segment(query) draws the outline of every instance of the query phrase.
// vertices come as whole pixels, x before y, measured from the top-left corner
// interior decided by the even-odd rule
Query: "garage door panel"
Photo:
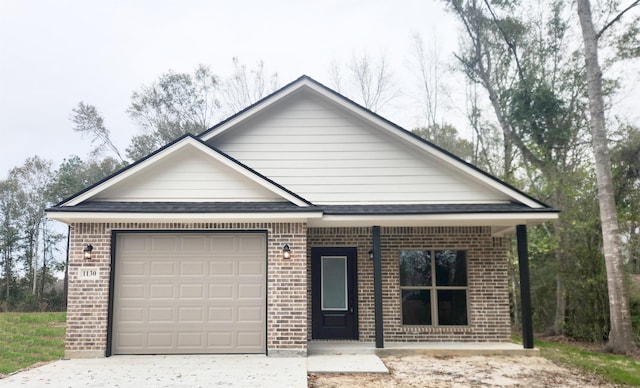
[[[264,284],[237,284],[238,294],[238,299],[260,299],[264,297]]]
[[[149,264],[150,270],[150,276],[161,276],[174,277],[176,270],[175,268],[177,263],[173,261],[154,261]],[[144,275],[144,271],[139,274]]]
[[[209,332],[207,339],[207,347],[221,350],[223,349],[226,350],[232,350],[234,342],[233,339],[233,332],[229,330],[230,331],[221,331]]]
[[[165,254],[171,252],[177,252],[177,245],[179,242],[174,236],[168,235],[162,235],[156,236],[151,237],[151,253],[161,253]]]
[[[235,288],[233,284],[210,284],[209,287],[209,299],[214,300],[228,300],[234,298],[234,288]]]
[[[238,275],[243,276],[255,276],[260,277],[264,272],[264,262],[260,260],[244,260],[238,264]]]
[[[149,286],[149,294],[148,299],[152,300],[155,299],[174,299],[176,295],[175,289],[177,285],[171,284],[153,284]]]
[[[258,343],[262,340],[263,334],[259,332],[255,331],[237,331],[237,346],[241,348],[254,348],[256,343]]]
[[[180,271],[179,276],[195,276],[200,277],[207,275],[206,270],[205,260],[197,261],[184,261],[184,260],[180,262]]]
[[[117,346],[118,346],[124,349],[129,348],[139,348],[145,345],[146,334],[139,331],[131,331],[126,333],[120,333],[115,339]]]
[[[146,345],[149,349],[162,349],[175,347],[174,333],[167,331],[152,331],[147,333],[146,340],[147,338]]]
[[[134,261],[133,260],[122,263],[122,277],[126,277],[145,276],[146,266],[144,261]]]
[[[186,332],[179,332],[177,335],[177,346],[183,350],[192,349],[201,349],[205,346],[203,346],[204,333],[200,331],[188,331]]]
[[[148,247],[147,243],[148,237],[145,235],[132,235],[125,239],[120,240],[118,247],[121,251],[126,252],[129,254],[140,253],[145,253],[148,251]]]
[[[144,285],[136,284],[124,284],[120,286],[120,298],[125,299],[143,300],[145,297],[145,289]]]
[[[205,295],[204,288],[204,284],[179,284],[179,299],[204,299]]]
[[[253,237],[247,237],[237,241],[238,243],[238,253],[243,254],[258,254],[264,251],[264,241],[263,236],[255,236]]]
[[[220,257],[226,254],[231,254],[236,253],[236,240],[234,235],[228,234],[220,234],[211,238],[212,246],[215,247],[212,251],[214,257]]]
[[[130,308],[119,308],[120,316],[120,321],[125,324],[128,323],[144,323],[145,319],[144,314],[145,310],[141,307],[134,307]]]
[[[117,236],[112,350],[114,354],[228,353],[264,353],[266,349],[266,238],[265,234],[226,233],[130,234],[122,233]]]
[[[217,277],[233,277],[235,273],[235,266],[233,261],[231,260],[218,259],[209,263],[209,275]]]
[[[171,323],[175,322],[175,316],[174,312],[175,308],[173,307],[150,307],[148,310],[148,320],[153,322],[166,323]]]
[[[208,311],[208,323],[219,324],[228,324],[234,322],[234,306],[220,306],[218,307],[210,307]]]
[[[204,313],[202,307],[182,307],[178,309],[178,316],[179,322],[184,324],[191,323],[204,323]]]
[[[246,323],[253,322],[261,322],[264,315],[264,310],[260,307],[249,307],[237,306],[237,314],[238,320]]]
[[[211,245],[208,243],[208,239],[204,236],[183,236],[180,241],[181,241],[181,251],[184,253],[203,253],[209,250]]]

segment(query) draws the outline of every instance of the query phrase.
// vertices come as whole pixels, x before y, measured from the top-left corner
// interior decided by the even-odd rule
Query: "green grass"
[[[598,375],[614,383],[629,386],[640,386],[640,363],[637,358],[587,350],[578,346],[571,345],[550,341],[535,340],[534,343],[536,347],[540,349],[541,356],[557,363],[572,367],[591,373]],[[512,335],[513,342],[522,343],[521,338],[516,335]]]
[[[576,346],[552,342],[542,341],[535,341],[535,345],[540,349],[542,356],[553,361],[581,369],[601,376],[614,383],[633,386],[640,386],[640,364],[637,359],[631,357],[591,351],[586,350]]]
[[[0,373],[5,374],[11,373],[39,362],[61,359],[64,353],[64,345],[66,312],[50,312],[48,313],[0,313]]]
[[[39,362],[43,362],[61,359],[64,353],[64,344],[66,313],[60,312],[53,313],[0,313],[0,373],[5,374],[11,373]],[[640,386],[640,362],[634,358],[586,350],[580,347],[556,342],[535,340],[535,346],[539,348],[542,356],[553,361],[599,375],[614,383],[632,386]],[[514,342],[521,342],[520,338],[513,336]]]

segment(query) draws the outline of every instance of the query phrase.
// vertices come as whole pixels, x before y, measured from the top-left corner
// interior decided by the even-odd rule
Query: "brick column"
[[[267,325],[267,351],[269,356],[307,356],[307,230],[306,224],[298,223],[294,224],[274,224],[269,234],[268,253],[268,288]],[[291,251],[290,259],[283,259],[282,250],[284,244],[289,244]]]

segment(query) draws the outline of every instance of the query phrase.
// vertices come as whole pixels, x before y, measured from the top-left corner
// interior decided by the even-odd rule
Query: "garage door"
[[[228,233],[177,233],[173,234],[119,233],[116,238],[116,247],[112,331],[112,354],[175,354],[198,353],[266,353],[266,234]]]

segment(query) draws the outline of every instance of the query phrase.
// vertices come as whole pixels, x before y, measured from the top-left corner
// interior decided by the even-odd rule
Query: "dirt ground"
[[[309,374],[308,383],[309,388],[376,387],[413,387],[417,388],[430,387],[612,387],[616,386],[597,376],[559,366],[542,357],[473,356],[465,357],[394,356],[380,357],[389,370],[390,374]]]

